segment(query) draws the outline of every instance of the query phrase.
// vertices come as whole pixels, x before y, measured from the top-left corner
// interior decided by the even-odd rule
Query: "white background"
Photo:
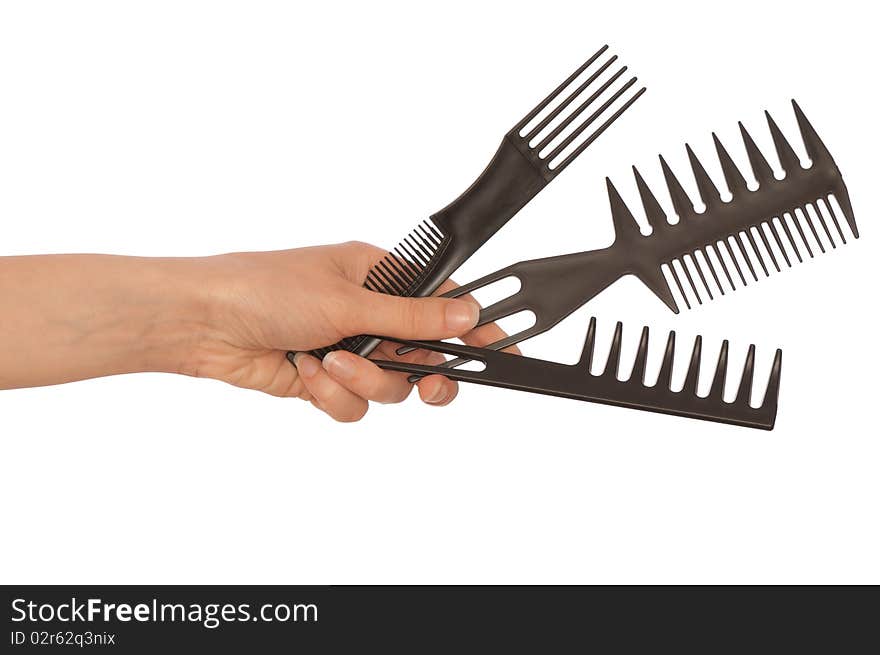
[[[748,343],[757,344],[759,391],[777,345],[785,350],[778,428],[771,433],[480,387],[464,387],[457,402],[442,411],[411,400],[401,406],[377,406],[357,425],[336,424],[301,401],[282,400],[212,382],[151,373],[0,394],[0,581],[7,583],[539,583],[880,583],[876,408],[877,121],[873,79],[878,47],[869,3],[622,3],[543,3],[529,3],[7,2],[0,9],[0,253],[99,252],[145,255],[192,255],[288,247],[360,239],[388,246],[463,190],[488,161],[504,131],[605,41],[650,89],[631,111],[456,275],[462,282],[517,260],[606,246],[612,235],[603,176],[611,175],[634,210],[639,207],[628,166],[637,163],[667,207],[656,156],[663,152],[691,191],[683,144],[691,143],[720,182],[709,135],[715,129],[740,163],[744,162],[735,122],[742,119],[773,162],[763,111],[767,107],[800,149],[789,100],[796,97],[837,159],[850,190],[863,239],[676,317],[635,279],[625,278],[556,330],[527,345],[527,353],[568,361],[575,359],[589,315],[599,317],[599,354],[606,350],[614,320],[625,321],[625,370],[642,324],[652,326],[652,362],[656,367],[667,328],[679,331],[679,381],[693,334],[704,334],[704,367],[710,368],[722,338],[730,338],[737,375]]]

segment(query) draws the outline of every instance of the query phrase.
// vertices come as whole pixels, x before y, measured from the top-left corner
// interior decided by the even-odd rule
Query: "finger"
[[[370,291],[363,288],[354,288],[344,328],[350,334],[376,334],[407,339],[439,339],[457,337],[469,331],[477,324],[480,308],[470,301],[456,299],[399,297]]]
[[[389,341],[383,341],[370,355],[370,359],[381,359],[419,364],[439,365],[444,363],[446,359],[441,353],[420,349],[415,350],[399,355],[396,352],[400,345],[395,342]]]
[[[368,401],[353,393],[332,379],[328,373],[323,369],[319,360],[313,356],[298,352],[295,358],[295,364],[305,386],[313,397],[312,402],[334,419],[341,422],[350,422],[360,420],[365,414],[368,408]]]
[[[475,328],[461,337],[463,342],[470,346],[483,347],[496,342],[509,336],[497,323],[489,323]],[[459,287],[457,283],[452,280],[447,280],[437,289],[437,294],[441,295]],[[517,346],[513,345],[502,351],[515,354],[522,354]],[[458,298],[473,302],[479,306],[479,304],[471,294],[466,294]]]
[[[322,365],[331,378],[351,392],[362,398],[382,403],[399,403],[407,398],[413,387],[407,380],[405,374],[382,370],[369,360],[344,350],[330,352],[323,358]]]
[[[440,406],[448,404],[457,396],[459,387],[457,382],[449,379],[442,375],[430,375],[420,379],[417,383],[421,400],[429,405]],[[440,353],[423,350],[417,350],[401,355],[396,354],[397,343],[385,341],[381,343],[373,353],[372,358],[437,366],[442,365],[447,359]],[[406,381],[410,374],[401,374]]]
[[[435,374],[424,377],[417,382],[420,399],[427,404],[434,406],[444,406],[449,404],[458,395],[459,387],[457,382],[450,380],[444,376]]]
[[[490,323],[474,329],[461,337],[462,340],[465,344],[477,347],[485,347],[509,336],[504,330],[495,323]],[[520,350],[515,344],[504,349],[503,352],[517,354],[521,354]]]
[[[458,383],[442,375],[430,375],[420,379],[417,383],[421,400],[428,404],[436,406],[443,406],[448,404],[457,396],[459,389]],[[441,353],[423,350],[418,350],[398,356],[395,351],[397,346],[392,342],[383,342],[377,349],[378,356],[387,359],[412,363],[438,366],[444,364],[446,359]],[[407,379],[408,374],[404,374]]]

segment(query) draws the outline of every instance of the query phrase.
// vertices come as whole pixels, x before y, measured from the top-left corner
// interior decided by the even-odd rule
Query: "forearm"
[[[93,377],[144,371],[184,372],[196,348],[210,334],[211,302],[210,268],[203,259],[142,258],[101,255],[48,255],[19,257],[0,257],[0,389],[54,384]]]

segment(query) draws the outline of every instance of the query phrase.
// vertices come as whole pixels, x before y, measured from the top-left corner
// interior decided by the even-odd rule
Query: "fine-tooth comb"
[[[768,237],[769,232],[787,266],[792,264],[774,220],[778,220],[786,238],[799,261],[803,261],[797,242],[786,220],[787,214],[810,258],[814,254],[801,222],[805,222],[821,252],[826,252],[808,209],[813,209],[831,246],[837,248],[820,204],[824,206],[843,244],[847,242],[830,198],[834,196],[855,238],[859,236],[846,186],[831,155],[795,101],[791,101],[811,166],[803,169],[796,154],[768,112],[766,118],[785,177],[777,181],[770,166],[741,122],[739,126],[745,148],[759,188],[753,192],[717,136],[713,134],[715,148],[732,199],[726,203],[689,145],[686,149],[699,193],[707,209],[700,214],[661,155],[660,162],[671,199],[680,221],[671,225],[658,201],[634,166],[634,176],[647,219],[653,230],[649,236],[642,235],[635,219],[612,183],[606,178],[615,233],[613,245],[603,249],[519,262],[448,292],[444,297],[458,297],[509,277],[517,278],[522,286],[517,292],[482,309],[478,325],[489,323],[528,309],[537,317],[532,326],[488,346],[497,351],[547,331],[621,277],[633,273],[675,313],[680,310],[661,268],[665,265],[689,309],[690,303],[674,263],[678,263],[699,304],[703,302],[686,259],[690,260],[708,299],[715,299],[704,266],[721,294],[725,294],[721,273],[735,291],[734,277],[716,245],[721,244],[743,285],[748,284],[733,249],[739,250],[752,278],[759,280],[751,257],[758,262],[766,276],[770,272],[755,239],[760,239],[774,268],[781,269]],[[452,368],[467,360],[452,359],[445,365]],[[399,348],[401,354],[413,348]],[[713,252],[717,266],[708,255]]]
[[[657,381],[653,386],[647,386],[645,379],[649,336],[648,327],[643,327],[632,370],[627,380],[619,380],[622,333],[622,323],[617,323],[604,371],[597,376],[590,371],[595,343],[596,319],[591,317],[581,357],[576,364],[570,365],[487,349],[454,344],[441,341],[409,341],[394,339],[388,340],[414,347],[481,362],[486,367],[479,371],[383,360],[373,362],[384,369],[422,375],[438,373],[455,380],[563,397],[768,430],[773,429],[776,417],[781,369],[781,350],[776,351],[763,401],[759,407],[753,408],[750,403],[754,373],[755,347],[750,344],[736,397],[732,403],[723,399],[728,359],[728,340],[723,341],[709,392],[705,397],[697,395],[702,344],[701,336],[696,337],[683,388],[677,392],[671,389],[675,342],[675,331],[669,333]]]
[[[628,69],[624,66],[602,79],[618,58],[616,54],[598,66],[597,61],[608,49],[607,44],[591,57],[521,120],[503,137],[500,147],[487,167],[472,185],[453,202],[421,223],[391,252],[369,272],[364,286],[372,291],[401,296],[428,296],[466,260],[562,171],[641,96],[645,88],[634,90],[637,78],[633,76],[615,90],[614,85]],[[367,336],[355,336],[313,352],[319,359],[332,350],[343,349],[367,356],[379,342]],[[586,77],[569,95],[532,126],[542,112],[550,107],[583,73]],[[287,353],[291,361],[294,353]]]

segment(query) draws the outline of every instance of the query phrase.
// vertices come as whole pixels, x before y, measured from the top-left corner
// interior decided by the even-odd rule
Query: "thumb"
[[[357,289],[353,299],[354,303],[350,310],[350,326],[352,334],[372,334],[407,339],[441,339],[461,336],[475,327],[479,319],[480,309],[478,305],[468,300],[433,297],[417,298],[401,297],[374,292],[366,289]]]

